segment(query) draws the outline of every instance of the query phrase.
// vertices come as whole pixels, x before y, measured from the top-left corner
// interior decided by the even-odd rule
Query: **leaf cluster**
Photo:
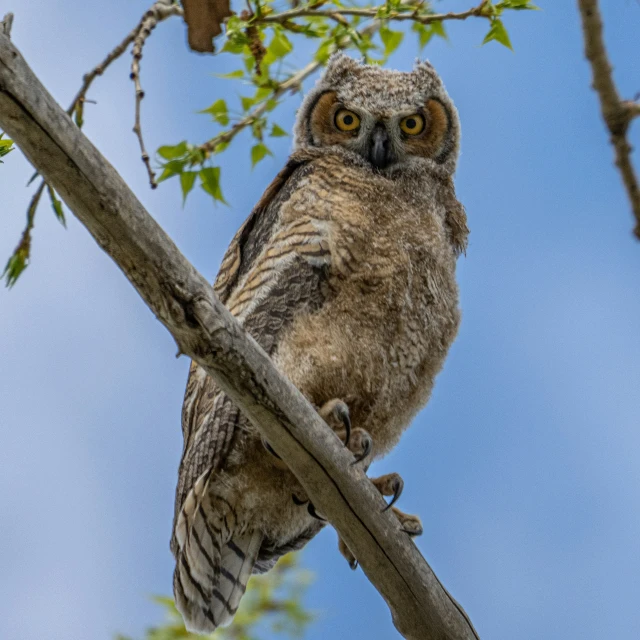
[[[266,574],[252,577],[249,582],[247,590],[231,625],[217,630],[209,636],[210,640],[259,640],[261,635],[270,631],[278,637],[301,638],[314,617],[304,606],[302,601],[306,588],[310,582],[310,573],[300,569],[297,554],[289,554],[280,559],[276,567]],[[167,621],[160,626],[147,629],[143,640],[201,640],[202,636],[188,632],[172,599],[168,597],[157,596],[152,599],[164,609]],[[133,640],[128,637],[119,635],[115,640]]]
[[[435,38],[448,39],[445,22],[474,18],[488,21],[489,28],[482,44],[494,41],[512,50],[510,38],[502,20],[505,12],[538,9],[530,0],[480,0],[476,7],[460,13],[438,13],[430,0],[387,0],[382,4],[371,4],[356,0],[310,0],[283,5],[283,0],[246,0],[250,9],[229,17],[224,24],[221,53],[237,59],[237,69],[221,76],[241,89],[237,100],[220,98],[199,112],[211,118],[212,134],[206,142],[194,143],[186,141],[161,146],[155,154],[161,173],[157,182],[178,177],[184,201],[197,185],[217,202],[226,204],[221,185],[221,163],[218,158],[240,133],[249,134],[252,140],[247,146],[253,167],[272,154],[270,146],[272,139],[289,135],[287,131],[273,120],[273,112],[290,94],[301,90],[303,81],[317,71],[337,49],[352,49],[368,63],[383,64],[406,40],[407,35],[414,34],[421,51]],[[19,243],[9,259],[1,276],[8,286],[12,286],[28,264],[35,211],[41,195],[46,187],[55,217],[65,225],[62,205],[54,190],[43,182],[36,192],[27,212],[27,223]],[[85,97],[83,93],[68,110],[78,127],[83,126]],[[12,143],[0,135],[0,159],[13,149]],[[299,51],[311,48],[308,63],[300,68]],[[121,49],[106,58],[108,64],[125,50]]]

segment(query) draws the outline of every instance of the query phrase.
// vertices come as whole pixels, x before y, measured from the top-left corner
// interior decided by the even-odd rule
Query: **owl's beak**
[[[369,160],[374,167],[378,169],[384,169],[394,161],[389,135],[385,126],[381,124],[377,124],[371,133],[369,151]]]

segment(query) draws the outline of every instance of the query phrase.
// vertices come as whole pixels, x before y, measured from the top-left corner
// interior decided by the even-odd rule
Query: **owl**
[[[460,317],[455,270],[457,256],[465,250],[468,232],[464,209],[456,197],[452,180],[458,155],[460,130],[457,112],[433,66],[421,61],[408,73],[363,64],[339,52],[331,57],[323,76],[305,98],[297,115],[293,153],[230,243],[213,288],[221,300],[272,359],[277,367],[296,385],[353,454],[355,464],[368,465],[391,450],[418,410],[426,403],[459,326]],[[184,445],[179,471],[171,548],[175,557],[174,598],[189,630],[206,633],[232,621],[251,574],[268,571],[283,554],[302,548],[325,524],[300,484],[257,429],[196,363],[191,364],[182,414]],[[402,477],[394,472],[371,480],[393,505],[403,488]],[[393,507],[394,513],[409,536],[422,533],[420,520]],[[342,540],[338,547],[354,569],[358,562]]]

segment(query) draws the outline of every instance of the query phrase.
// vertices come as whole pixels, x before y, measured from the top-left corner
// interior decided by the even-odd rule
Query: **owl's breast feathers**
[[[383,451],[396,439],[415,406],[426,400],[432,380],[458,327],[457,290],[453,276],[455,258],[447,218],[439,194],[407,194],[406,185],[377,176],[361,167],[350,167],[340,158],[303,151],[292,156],[234,237],[224,257],[214,288],[223,303],[300,390],[316,405],[335,397],[354,397],[354,418],[365,417],[375,442],[378,437]],[[233,617],[251,571],[269,569],[280,555],[303,546],[321,527],[293,510],[290,487],[293,477],[278,475],[253,452],[260,436],[233,404],[196,363],[191,364],[182,415],[184,446],[177,488],[172,549],[177,558],[174,585],[177,605],[193,629],[209,631]],[[231,489],[242,473],[255,495],[245,489],[242,498]],[[421,209],[433,195],[433,211],[426,216]],[[430,379],[420,388],[416,380],[421,374]],[[425,364],[427,350],[433,350],[433,362]]]

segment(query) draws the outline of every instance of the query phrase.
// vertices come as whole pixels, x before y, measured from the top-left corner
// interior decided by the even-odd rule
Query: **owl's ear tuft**
[[[361,68],[361,63],[347,55],[341,51],[337,51],[332,54],[327,63],[326,69],[322,78],[322,83],[333,86],[343,80],[349,75]]]
[[[413,74],[420,84],[428,82],[440,82],[439,77],[433,65],[427,60],[416,59],[413,70]]]

